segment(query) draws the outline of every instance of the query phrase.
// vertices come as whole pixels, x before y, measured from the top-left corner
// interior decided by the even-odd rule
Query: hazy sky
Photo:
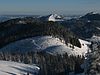
[[[0,0],[0,14],[38,14],[36,15],[41,14],[47,14],[51,13],[66,14],[81,14],[86,13],[91,11],[95,11],[100,12],[100,0]]]

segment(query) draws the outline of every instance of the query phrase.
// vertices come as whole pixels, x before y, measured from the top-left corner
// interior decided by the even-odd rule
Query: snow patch
[[[91,41],[100,42],[100,36],[97,36],[93,35],[90,40]]]
[[[56,14],[52,14],[48,19],[48,21],[54,21],[52,22],[60,21],[64,21],[61,16],[60,16]]]
[[[34,75],[38,74],[38,73],[40,69],[40,68],[34,65],[30,65],[21,63],[6,61],[0,61],[0,75],[27,75],[27,73],[30,73],[30,75]]]

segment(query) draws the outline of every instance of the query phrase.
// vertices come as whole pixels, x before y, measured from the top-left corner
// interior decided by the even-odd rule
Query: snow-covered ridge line
[[[62,38],[62,41],[61,39],[50,36],[39,36],[41,37],[36,37],[24,39],[19,41],[17,41],[8,45],[1,49],[0,50],[1,51],[11,51],[9,52],[18,51],[24,52],[31,51],[38,51],[36,50],[40,51],[44,51],[48,53],[56,55],[54,54],[61,54],[68,53],[68,55],[76,55],[74,56],[78,55],[82,55],[81,56],[86,54],[89,48],[88,48],[87,44],[90,44],[88,42],[80,39],[79,40],[81,44],[81,48],[74,46],[69,43],[67,46]]]

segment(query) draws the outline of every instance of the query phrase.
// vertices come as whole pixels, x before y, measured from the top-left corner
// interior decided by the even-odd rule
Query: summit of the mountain
[[[40,17],[40,20],[45,21],[50,21],[55,22],[64,21],[63,17],[61,15],[55,14],[51,14],[49,15]]]
[[[48,19],[48,21],[54,21],[52,22],[60,21],[64,21],[62,17],[60,15],[56,14],[51,14]]]

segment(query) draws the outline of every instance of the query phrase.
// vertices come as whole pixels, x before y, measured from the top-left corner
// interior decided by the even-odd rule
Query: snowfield
[[[40,51],[44,51],[51,54],[61,54],[68,53],[68,55],[84,55],[84,57],[87,52],[89,48],[87,45],[87,44],[91,44],[89,42],[79,39],[79,40],[81,44],[81,48],[74,46],[74,48],[70,47],[73,46],[69,43],[67,46],[64,41],[65,40],[59,40],[61,39],[50,36],[42,36],[40,37],[35,37],[22,40],[18,41],[15,42],[8,45],[3,48],[0,49],[0,51],[11,51],[9,52],[18,51],[24,52],[31,51],[38,51],[36,50]]]
[[[40,68],[34,65],[31,65],[19,63],[15,62],[5,61],[0,61],[0,75],[27,75],[29,73],[31,75],[37,75],[39,71]]]

